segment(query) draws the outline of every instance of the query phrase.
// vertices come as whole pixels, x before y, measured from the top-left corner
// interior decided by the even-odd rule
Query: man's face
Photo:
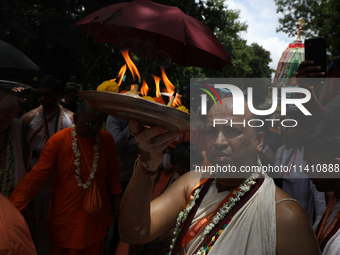
[[[96,135],[100,130],[103,126],[104,122],[103,116],[99,114],[94,114],[93,112],[87,111],[81,116],[77,114],[74,114],[74,121],[78,135],[85,138],[92,138],[96,136]]]
[[[39,86],[41,87],[38,87],[38,97],[40,104],[44,107],[48,108],[56,106],[58,104],[58,100],[60,97],[61,93],[55,91],[51,88],[43,86]]]
[[[327,158],[327,156],[322,156],[321,152],[318,152],[310,147],[306,146],[304,148],[304,160],[306,161],[310,171],[305,171],[307,175],[311,175],[311,169],[313,164],[315,170],[317,165],[321,166],[324,164],[330,165],[334,165],[334,161],[330,158]],[[315,184],[317,190],[321,192],[328,192],[333,191],[335,186],[333,185],[337,185],[338,179],[332,178],[317,178],[317,173],[316,173],[311,176],[310,177],[311,181]],[[320,176],[323,173],[319,173]]]
[[[233,115],[233,111],[232,98],[224,98],[222,101],[222,105],[214,105],[208,113],[206,139],[206,146],[207,158],[212,165],[216,165],[225,166],[229,165],[239,167],[243,165],[256,165],[258,152],[262,151],[263,139],[263,134],[259,135],[255,140],[255,130],[247,125],[248,120],[254,118],[245,104],[245,115]],[[228,124],[220,124],[213,127],[213,119],[228,119]],[[236,124],[230,125],[230,119],[234,122],[243,123],[244,119],[246,124],[245,127],[241,124]]]

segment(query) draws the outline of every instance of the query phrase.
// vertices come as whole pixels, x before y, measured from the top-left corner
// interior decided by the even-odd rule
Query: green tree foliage
[[[252,50],[250,65],[252,71],[250,75],[246,77],[250,77],[270,78],[272,73],[275,71],[269,67],[269,63],[272,61],[270,57],[270,52],[265,50],[264,48],[256,43],[252,43],[250,47]]]
[[[332,56],[340,55],[340,1],[336,0],[275,0],[277,7],[277,12],[283,14],[283,18],[279,19],[280,25],[277,30],[289,34],[287,35],[295,36],[298,25],[297,21],[302,18],[307,22],[303,26],[301,34],[307,38],[320,37],[326,38],[328,49]]]
[[[6,41],[22,51],[42,69],[37,73],[18,71],[0,71],[0,79],[8,79],[25,82],[34,86],[33,80],[38,76],[45,73],[53,73],[58,75],[66,81],[74,81],[82,84],[84,89],[95,88],[102,82],[116,77],[120,68],[125,62],[118,47],[103,43],[95,42],[91,36],[87,36],[86,32],[71,26],[83,17],[103,7],[120,2],[119,0],[108,2],[104,0],[34,0],[30,1],[14,0],[1,4],[0,39]],[[233,66],[227,66],[220,72],[208,69],[195,67],[182,67],[172,63],[166,70],[168,77],[178,87],[188,85],[190,77],[267,77],[269,53],[247,45],[245,40],[239,37],[239,32],[246,30],[247,26],[239,21],[239,11],[230,10],[222,0],[197,1],[193,0],[156,0],[155,2],[168,5],[177,6],[184,12],[203,22],[214,32],[228,52],[233,62]],[[150,59],[133,56],[133,60],[142,73],[144,67],[150,65]],[[160,76],[159,68],[151,71],[156,75]],[[153,83],[152,77],[148,77],[148,83]],[[129,79],[129,72],[126,79]]]

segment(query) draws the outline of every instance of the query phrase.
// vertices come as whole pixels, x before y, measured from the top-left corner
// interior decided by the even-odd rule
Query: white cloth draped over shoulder
[[[237,255],[241,254],[248,255],[272,255],[276,254],[276,218],[275,195],[275,185],[271,178],[266,176],[262,185],[240,210],[234,216],[213,246],[209,253],[212,255]],[[191,224],[190,229],[201,219],[208,216],[228,194],[229,191],[218,193],[216,186],[212,185],[203,200]],[[203,227],[195,238],[186,245],[187,254],[190,255],[194,252],[200,243],[204,229]]]
[[[44,125],[44,121],[42,117],[39,112],[38,112],[34,118],[30,123],[30,130],[28,134],[28,138],[29,140],[31,149],[34,150],[41,151],[45,145],[46,141],[45,140],[45,130],[41,127]],[[62,106],[61,108],[63,112],[64,113],[59,115],[57,131],[59,131],[66,128],[71,126],[72,125],[72,121],[69,117],[65,111],[65,110]],[[50,136],[52,136],[55,132],[56,117],[57,115],[55,113],[53,118],[49,117],[52,116],[47,114],[48,124],[48,128]],[[62,126],[61,128],[61,124],[62,122]]]

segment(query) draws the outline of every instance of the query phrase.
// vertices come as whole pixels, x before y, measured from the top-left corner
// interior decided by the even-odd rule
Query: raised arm
[[[175,224],[178,213],[185,207],[186,201],[186,192],[187,186],[185,183],[185,178],[181,178],[176,181],[159,197],[151,202],[151,194],[153,187],[153,182],[151,176],[146,173],[156,171],[162,160],[163,151],[179,134],[176,132],[168,132],[165,128],[157,126],[149,128],[145,128],[141,126],[135,121],[130,121],[129,126],[141,153],[139,160],[136,165],[134,173],[125,191],[122,199],[120,208],[119,231],[121,236],[121,240],[128,243],[145,243],[154,239],[170,228]]]

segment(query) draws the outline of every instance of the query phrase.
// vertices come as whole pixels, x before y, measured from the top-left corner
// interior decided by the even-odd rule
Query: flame
[[[172,106],[177,107],[182,105],[181,96],[178,94],[176,94],[174,101]]]
[[[118,74],[117,78],[118,80],[116,81],[118,85],[118,87],[120,86],[126,71],[127,67],[127,66],[125,63],[121,68]]]
[[[135,85],[133,84],[131,84],[130,90],[133,91],[135,87]]]
[[[143,80],[141,89],[141,93],[143,96],[147,96],[149,89],[149,88],[144,78]]]
[[[165,71],[164,67],[161,67],[162,77],[162,78],[167,90],[166,92],[171,94],[171,95],[175,92],[175,88],[177,88],[171,83],[166,74]]]
[[[131,71],[133,78],[134,81],[136,76],[138,77],[138,83],[139,83],[141,79],[140,76],[139,72],[136,66],[132,61],[129,56],[129,54],[128,50],[125,50],[121,51],[121,53],[123,56],[130,71]]]
[[[156,97],[160,98],[162,97],[160,91],[160,80],[162,80],[158,77],[154,75],[152,75],[155,81],[156,89]]]

